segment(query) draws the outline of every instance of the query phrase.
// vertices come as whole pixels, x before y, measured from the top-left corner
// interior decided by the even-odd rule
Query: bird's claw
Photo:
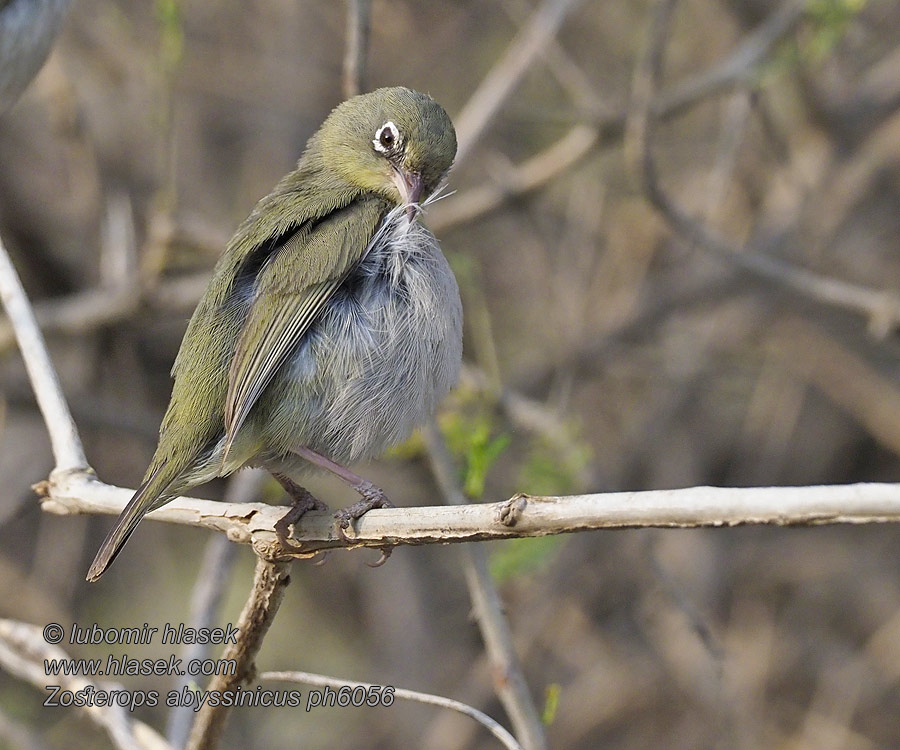
[[[380,548],[381,556],[375,563],[366,563],[367,566],[371,568],[378,568],[385,564],[390,557],[393,551],[393,545],[389,545]]]
[[[291,539],[291,526],[296,525],[308,510],[328,510],[328,506],[303,487],[298,485],[285,475],[278,473],[272,474],[282,486],[292,499],[292,505],[288,510],[274,525],[276,538],[282,550],[289,554],[297,554],[304,553],[307,551]]]
[[[336,534],[340,540],[346,543],[351,542],[345,531],[351,527],[352,522],[359,518],[373,508],[387,508],[394,507],[383,491],[372,483],[366,481],[352,487],[362,496],[359,501],[348,507],[336,512],[334,516],[336,521],[335,528]],[[379,564],[383,564],[382,560]]]

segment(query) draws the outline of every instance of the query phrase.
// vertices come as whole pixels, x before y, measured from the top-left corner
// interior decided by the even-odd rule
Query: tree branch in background
[[[457,166],[465,161],[522,78],[537,58],[554,38],[564,19],[583,0],[544,0],[538,9],[534,11],[529,21],[508,47],[505,53],[485,76],[462,110],[454,120],[459,145],[455,162]]]
[[[664,52],[674,5],[673,0],[663,0],[655,6],[649,39],[644,56],[635,69],[631,115],[627,123],[625,144],[626,158],[640,178],[644,194],[676,233],[686,240],[744,270],[798,292],[815,301],[863,314],[868,318],[872,332],[883,336],[900,325],[900,295],[887,291],[880,291],[809,271],[775,257],[746,251],[722,237],[691,216],[669,196],[661,186],[652,149],[652,144],[657,117],[653,111],[662,72]]]
[[[207,687],[210,692],[232,692],[238,687],[251,681],[255,675],[255,659],[262,645],[263,640],[283,600],[285,590],[290,581],[290,563],[274,563],[259,559],[256,566],[252,591],[240,615],[237,625],[240,632],[236,643],[227,645],[222,655],[222,660],[233,660],[238,664],[233,674],[220,674],[213,677]],[[187,746],[187,750],[215,750],[219,745],[231,707],[220,702],[214,705],[208,702],[198,711]]]
[[[224,535],[214,535],[208,540],[192,593],[188,625],[197,629],[212,627],[215,623],[220,604],[230,582],[237,549]],[[248,502],[259,496],[268,476],[263,470],[251,469],[231,476],[224,497],[225,502]],[[171,745],[176,748],[184,747],[188,739],[195,712],[191,706],[177,705],[170,711],[167,724],[167,737]],[[182,651],[183,662],[188,663],[193,659],[204,659],[210,654],[210,644],[187,644]],[[175,689],[180,690],[188,685],[193,678],[184,674],[176,682]]]
[[[747,35],[734,52],[719,64],[699,74],[690,77],[662,91],[652,103],[652,114],[658,118],[675,116],[699,101],[739,86],[751,86],[758,71],[758,66],[767,58],[778,43],[795,30],[807,12],[808,4],[805,0],[789,0],[778,6],[756,29]]]
[[[364,91],[364,74],[369,44],[371,12],[371,0],[346,0],[347,4],[346,29],[346,43],[343,64],[342,89],[344,98],[348,99]]]
[[[441,696],[400,688],[393,688],[390,698],[398,698],[441,707],[456,711],[472,718],[486,728],[509,750],[521,750],[521,747],[512,735],[493,719],[482,712],[466,704]],[[296,671],[272,671],[263,673],[258,676],[258,680],[271,680],[293,682],[338,688],[344,687],[374,689],[380,687],[368,683],[342,680],[323,675]]]
[[[462,549],[464,572],[475,616],[479,626],[491,667],[495,690],[510,719],[518,739],[526,750],[544,750],[547,746],[545,731],[527,684],[512,641],[512,634],[499,596],[489,570],[486,551],[480,546],[468,546]],[[437,425],[432,421],[425,429],[425,439],[433,474],[446,502],[452,506],[465,507],[469,504],[458,486],[454,464]]]
[[[2,619],[0,623],[0,665],[8,672],[32,684],[41,691],[45,691],[48,678],[44,663],[45,659],[67,660],[69,655],[57,646],[46,643],[43,628],[31,624]],[[116,704],[105,706],[95,703],[81,708],[85,715],[107,732],[114,747],[118,750],[172,750],[167,742],[154,730],[142,722],[133,720],[127,709]],[[121,688],[110,683],[96,683],[82,677],[70,676],[61,672],[52,678],[62,689],[74,692],[87,688],[97,690],[113,690]]]

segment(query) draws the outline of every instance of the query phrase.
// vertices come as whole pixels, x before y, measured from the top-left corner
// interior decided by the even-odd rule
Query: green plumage
[[[391,363],[368,373],[365,362],[377,360],[379,351],[394,352],[396,364],[407,370],[427,365],[438,370],[432,379],[400,383],[399,395],[408,401],[411,390],[446,391],[445,381],[455,376],[453,360],[458,359],[460,315],[455,283],[430,233],[406,229],[394,208],[430,195],[442,180],[455,156],[455,134],[446,113],[432,99],[405,88],[392,88],[357,97],[337,107],[309,143],[295,170],[284,177],[242,223],[215,267],[211,281],[191,319],[172,370],[174,382],[171,400],[161,425],[158,446],[142,484],[99,551],[87,579],[97,580],[144,515],[192,486],[252,463],[267,465],[286,461],[291,448],[318,444],[320,450],[342,456],[368,455],[388,439],[388,427],[357,435],[361,448],[348,450],[342,437],[323,442],[311,421],[344,398],[358,372],[366,389],[382,388]],[[384,264],[422,248],[439,256],[431,266],[413,263],[405,284],[416,283],[423,296],[417,309],[404,311],[403,291],[387,284],[389,318],[380,318],[376,331],[358,330],[383,312],[377,298],[378,270],[360,275],[363,259],[384,252]],[[417,349],[380,330],[397,322],[404,336],[423,336],[426,347]],[[339,341],[342,356],[335,359],[316,342],[325,334]],[[446,346],[451,356],[427,363],[419,353]],[[447,324],[432,325],[435,312],[448,316]],[[378,392],[361,395],[378,403]],[[430,410],[433,400],[431,392],[423,394]],[[375,414],[388,425],[393,418]],[[364,349],[371,338],[373,350]]]

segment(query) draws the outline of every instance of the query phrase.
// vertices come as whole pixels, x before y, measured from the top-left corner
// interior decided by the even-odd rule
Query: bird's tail
[[[164,462],[154,470],[139,487],[130,501],[118,518],[113,528],[108,534],[98,551],[85,579],[90,582],[96,582],[113,561],[145,514],[161,506],[172,497],[167,493],[177,476],[177,472],[168,471]]]

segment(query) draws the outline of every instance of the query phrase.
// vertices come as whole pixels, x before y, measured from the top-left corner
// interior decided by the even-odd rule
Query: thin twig
[[[583,161],[584,157],[600,142],[600,129],[587,125],[576,125],[552,145],[518,165],[504,171],[502,180],[489,182],[481,186],[462,191],[450,201],[442,201],[429,210],[427,221],[434,231],[439,232],[455,225],[471,221],[493,211],[512,198],[531,192]]]
[[[565,18],[583,0],[544,0],[525,26],[509,46],[504,54],[483,79],[455,120],[459,146],[456,157],[457,166],[465,160],[529,68],[555,36]]]
[[[627,125],[626,142],[626,157],[640,176],[643,190],[649,201],[683,239],[727,260],[742,269],[798,292],[818,302],[860,313],[867,317],[872,331],[883,335],[900,325],[900,295],[887,291],[881,291],[815,273],[775,257],[744,251],[692,217],[665,192],[660,183],[652,148],[656,117],[653,112],[662,71],[665,43],[674,1],[664,0],[656,6],[646,53],[636,69],[633,83],[632,114]]]
[[[512,634],[498,593],[489,572],[486,552],[481,545],[463,547],[463,568],[475,616],[478,623],[492,669],[495,690],[512,723],[516,736],[527,750],[538,750],[548,747],[544,728],[525,679],[512,639]],[[425,438],[433,473],[447,504],[466,507],[468,501],[459,489],[452,458],[435,423],[431,422],[425,429]]]
[[[508,750],[521,750],[521,747],[512,735],[496,721],[482,712],[464,703],[445,697],[402,688],[393,688],[392,697],[438,706],[459,712],[474,719],[490,731]],[[343,680],[323,675],[297,671],[274,671],[261,673],[257,679],[305,683],[326,687],[340,688],[345,687],[372,689],[384,688],[369,683]]]
[[[169,279],[152,288],[138,289],[131,287],[95,288],[77,292],[67,296],[34,303],[34,313],[41,330],[45,333],[80,335],[93,332],[97,328],[131,318],[145,304],[154,310],[174,314],[190,311],[194,308],[208,285],[210,274],[206,271]],[[9,321],[0,319],[0,353],[6,351],[15,341],[15,331]]]
[[[224,535],[214,535],[208,541],[192,593],[188,625],[197,629],[211,627],[215,621],[220,604],[230,582],[237,549]],[[249,470],[237,474],[230,479],[224,498],[226,502],[247,502],[257,497],[268,475],[261,470]],[[167,725],[167,737],[171,745],[178,748],[184,747],[189,736],[194,713],[193,706],[179,704],[173,708],[169,715]],[[182,656],[184,663],[209,657],[210,644],[194,643],[185,646]],[[180,691],[193,680],[189,675],[183,675],[176,681],[175,689]]]
[[[364,74],[369,43],[371,10],[371,0],[347,0],[346,45],[345,54],[343,62],[343,74],[342,83],[344,98],[348,99],[362,92],[364,81]]]
[[[119,750],[172,750],[167,742],[154,730],[147,725],[133,719],[127,709],[113,702],[103,705],[97,697],[97,692],[122,690],[121,686],[110,683],[96,683],[82,677],[60,673],[53,675],[52,682],[61,689],[81,694],[86,704],[82,708],[83,713],[107,732],[114,746]],[[43,629],[39,626],[7,619],[0,619],[0,665],[3,669],[43,691],[49,681],[43,660],[68,660],[69,656],[64,650],[45,641]],[[88,701],[90,695],[96,700]]]
[[[748,34],[734,51],[722,62],[699,74],[690,77],[662,91],[652,104],[652,114],[658,118],[677,115],[698,101],[732,89],[738,85],[752,85],[757,75],[758,67],[769,55],[776,45],[796,28],[807,12],[808,4],[805,0],[789,0],[776,8],[758,27]]]
[[[55,461],[55,472],[75,471],[87,469],[88,465],[75,424],[73,420],[29,301],[9,255],[0,238],[0,295],[11,325],[16,335],[25,365],[40,409],[48,429]]]
[[[547,69],[567,92],[579,111],[593,118],[601,117],[609,113],[609,107],[597,93],[593,84],[578,64],[568,53],[555,35],[541,51],[544,57]],[[531,7],[527,0],[503,0],[499,5],[519,27],[527,22]]]
[[[236,668],[232,674],[221,674],[213,677],[206,691],[220,693],[233,692],[237,687],[252,681],[255,671],[255,659],[264,638],[283,600],[285,589],[289,582],[290,563],[273,563],[260,559],[256,566],[252,591],[240,615],[237,625],[240,633],[235,644],[228,644],[222,655],[222,660],[235,660]],[[198,713],[187,746],[187,750],[213,750],[218,747],[232,706],[223,705],[228,701],[220,701],[214,705],[207,701]]]

